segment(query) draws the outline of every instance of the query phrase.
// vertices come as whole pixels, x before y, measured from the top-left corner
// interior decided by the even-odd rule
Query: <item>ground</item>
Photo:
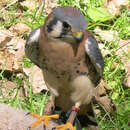
[[[130,63],[130,39],[129,41],[130,34],[130,30],[129,17],[130,13],[129,9],[128,0],[117,1],[115,0],[90,0],[86,1],[80,0],[72,0],[68,1],[64,0],[58,0],[54,1],[50,0],[45,0],[44,2],[40,0],[35,2],[32,0],[1,0],[0,3],[0,102],[11,105],[13,107],[36,113],[41,115],[43,111],[44,107],[49,96],[49,92],[43,90],[44,86],[44,82],[33,73],[32,68],[34,68],[34,72],[36,71],[34,65],[24,54],[24,47],[26,39],[30,31],[40,26],[44,23],[46,17],[51,10],[55,7],[59,5],[66,6],[70,6],[77,7],[84,14],[86,19],[88,23],[88,30],[94,34],[98,42],[104,58],[105,65],[103,77],[103,81],[108,85],[105,85],[105,89],[101,95],[103,98],[104,94],[110,97],[115,105],[117,110],[115,111],[108,112],[104,110],[102,104],[108,100],[104,100],[104,101],[94,105],[95,110],[97,114],[97,119],[101,130],[126,130],[130,129]],[[35,81],[34,83],[33,75],[36,79],[35,80],[40,83],[38,85]]]

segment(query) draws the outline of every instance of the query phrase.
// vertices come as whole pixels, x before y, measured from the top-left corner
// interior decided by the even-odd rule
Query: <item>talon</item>
[[[38,115],[34,113],[30,113],[30,115],[39,119],[43,116]]]
[[[38,120],[32,124],[31,123],[30,130],[31,130],[43,121],[44,121],[44,126],[47,127],[48,126],[48,122],[53,118],[54,119],[58,119],[59,117],[59,115],[58,114],[52,115],[46,115],[40,116],[33,113],[30,113],[32,116],[38,118],[40,120]]]
[[[60,125],[56,126],[56,129],[63,130],[68,130],[66,129],[73,130],[74,130],[74,128],[72,124],[68,122],[66,124],[62,125]]]
[[[43,120],[44,118],[44,124],[46,128],[48,126],[48,122],[53,118],[54,119],[58,119],[59,117],[60,116],[56,114],[54,115],[44,115]]]

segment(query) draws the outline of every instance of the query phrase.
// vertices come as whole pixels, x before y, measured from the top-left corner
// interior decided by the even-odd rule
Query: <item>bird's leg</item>
[[[61,130],[69,130],[67,129],[72,130],[74,130],[73,124],[76,117],[77,113],[78,112],[80,108],[78,107],[80,107],[80,103],[79,102],[75,104],[76,105],[72,107],[72,112],[71,112],[69,117],[66,123],[67,124],[61,125],[56,126],[56,129]]]
[[[52,115],[50,115],[54,113],[52,112],[54,109],[54,96],[50,96],[50,97],[46,106],[45,107],[44,111],[44,115],[40,116],[33,113],[30,113],[32,116],[38,118],[38,120],[32,124],[30,125],[29,130],[31,130],[43,121],[44,121],[44,126],[47,127],[48,126],[48,122],[52,119],[58,119],[59,117],[60,116],[56,114]]]

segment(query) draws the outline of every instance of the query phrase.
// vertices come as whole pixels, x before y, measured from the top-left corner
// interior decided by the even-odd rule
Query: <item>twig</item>
[[[107,115],[106,113],[101,120],[100,122],[102,122],[105,118]]]
[[[125,44],[116,49],[116,51],[117,51],[123,47],[129,44],[130,42],[130,40],[126,41],[126,43],[123,43]]]
[[[102,104],[98,102],[98,103],[103,109],[106,113],[106,114],[109,118],[112,123],[112,124],[116,126],[116,125],[113,121],[110,115]]]

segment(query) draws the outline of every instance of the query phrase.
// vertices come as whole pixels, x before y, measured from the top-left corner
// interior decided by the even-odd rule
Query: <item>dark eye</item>
[[[64,29],[70,30],[71,28],[71,27],[67,22],[63,22],[63,25]]]

